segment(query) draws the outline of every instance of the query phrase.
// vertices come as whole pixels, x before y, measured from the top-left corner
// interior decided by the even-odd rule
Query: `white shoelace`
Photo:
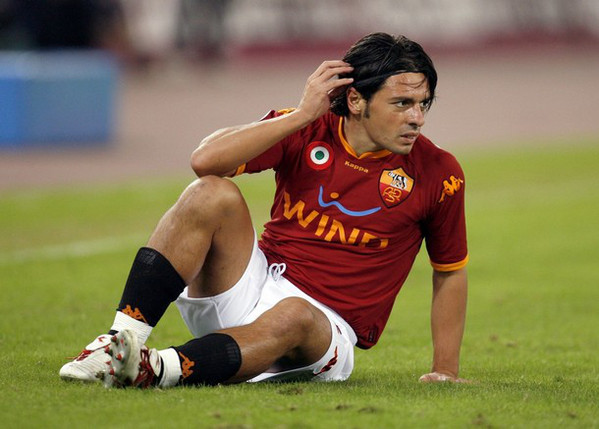
[[[269,266],[268,270],[268,274],[276,281],[278,281],[286,270],[286,264],[284,263],[274,263]]]

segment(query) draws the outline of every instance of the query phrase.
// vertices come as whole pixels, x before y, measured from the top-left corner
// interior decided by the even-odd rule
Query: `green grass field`
[[[100,386],[62,382],[56,373],[67,357],[76,355],[84,345],[110,326],[132,258],[164,211],[173,203],[191,176],[162,181],[124,184],[120,186],[0,194],[0,424],[6,428],[35,427],[102,426],[254,428],[489,427],[502,428],[599,427],[599,141],[590,139],[574,145],[570,142],[532,143],[520,148],[457,151],[467,176],[467,203],[470,253],[470,293],[467,328],[462,353],[462,376],[477,381],[470,385],[420,385],[416,379],[429,369],[431,353],[429,329],[430,269],[426,255],[422,253],[400,296],[381,342],[370,351],[357,351],[355,372],[349,382],[325,384],[305,383],[245,385],[210,388],[179,388],[168,390],[107,390]],[[236,179],[248,196],[258,230],[267,218],[271,191],[270,174]],[[148,345],[162,347],[186,341],[189,336],[175,309],[170,308]]]

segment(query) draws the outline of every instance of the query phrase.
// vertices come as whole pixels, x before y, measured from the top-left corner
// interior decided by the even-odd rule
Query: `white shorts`
[[[198,338],[218,330],[249,324],[282,300],[289,297],[298,297],[303,298],[322,311],[330,321],[332,333],[332,341],[325,355],[317,362],[309,366],[281,372],[274,368],[250,380],[252,382],[267,380],[272,381],[304,380],[327,381],[343,381],[349,377],[353,369],[354,349],[357,339],[353,330],[337,313],[304,293],[281,275],[285,264],[274,264],[269,267],[265,256],[254,239],[254,246],[249,264],[241,278],[232,288],[221,294],[212,297],[200,298],[189,298],[187,287],[176,300],[176,304],[191,333]]]

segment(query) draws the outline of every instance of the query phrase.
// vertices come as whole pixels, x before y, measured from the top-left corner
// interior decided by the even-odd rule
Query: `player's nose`
[[[410,124],[419,128],[423,126],[425,122],[425,117],[424,112],[422,108],[419,104],[415,104],[410,110]]]

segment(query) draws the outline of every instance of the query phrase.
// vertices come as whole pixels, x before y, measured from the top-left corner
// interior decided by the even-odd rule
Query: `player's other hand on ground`
[[[464,379],[445,374],[437,372],[428,373],[423,375],[418,380],[423,383],[440,383],[444,382],[463,383],[471,383],[471,381]]]

